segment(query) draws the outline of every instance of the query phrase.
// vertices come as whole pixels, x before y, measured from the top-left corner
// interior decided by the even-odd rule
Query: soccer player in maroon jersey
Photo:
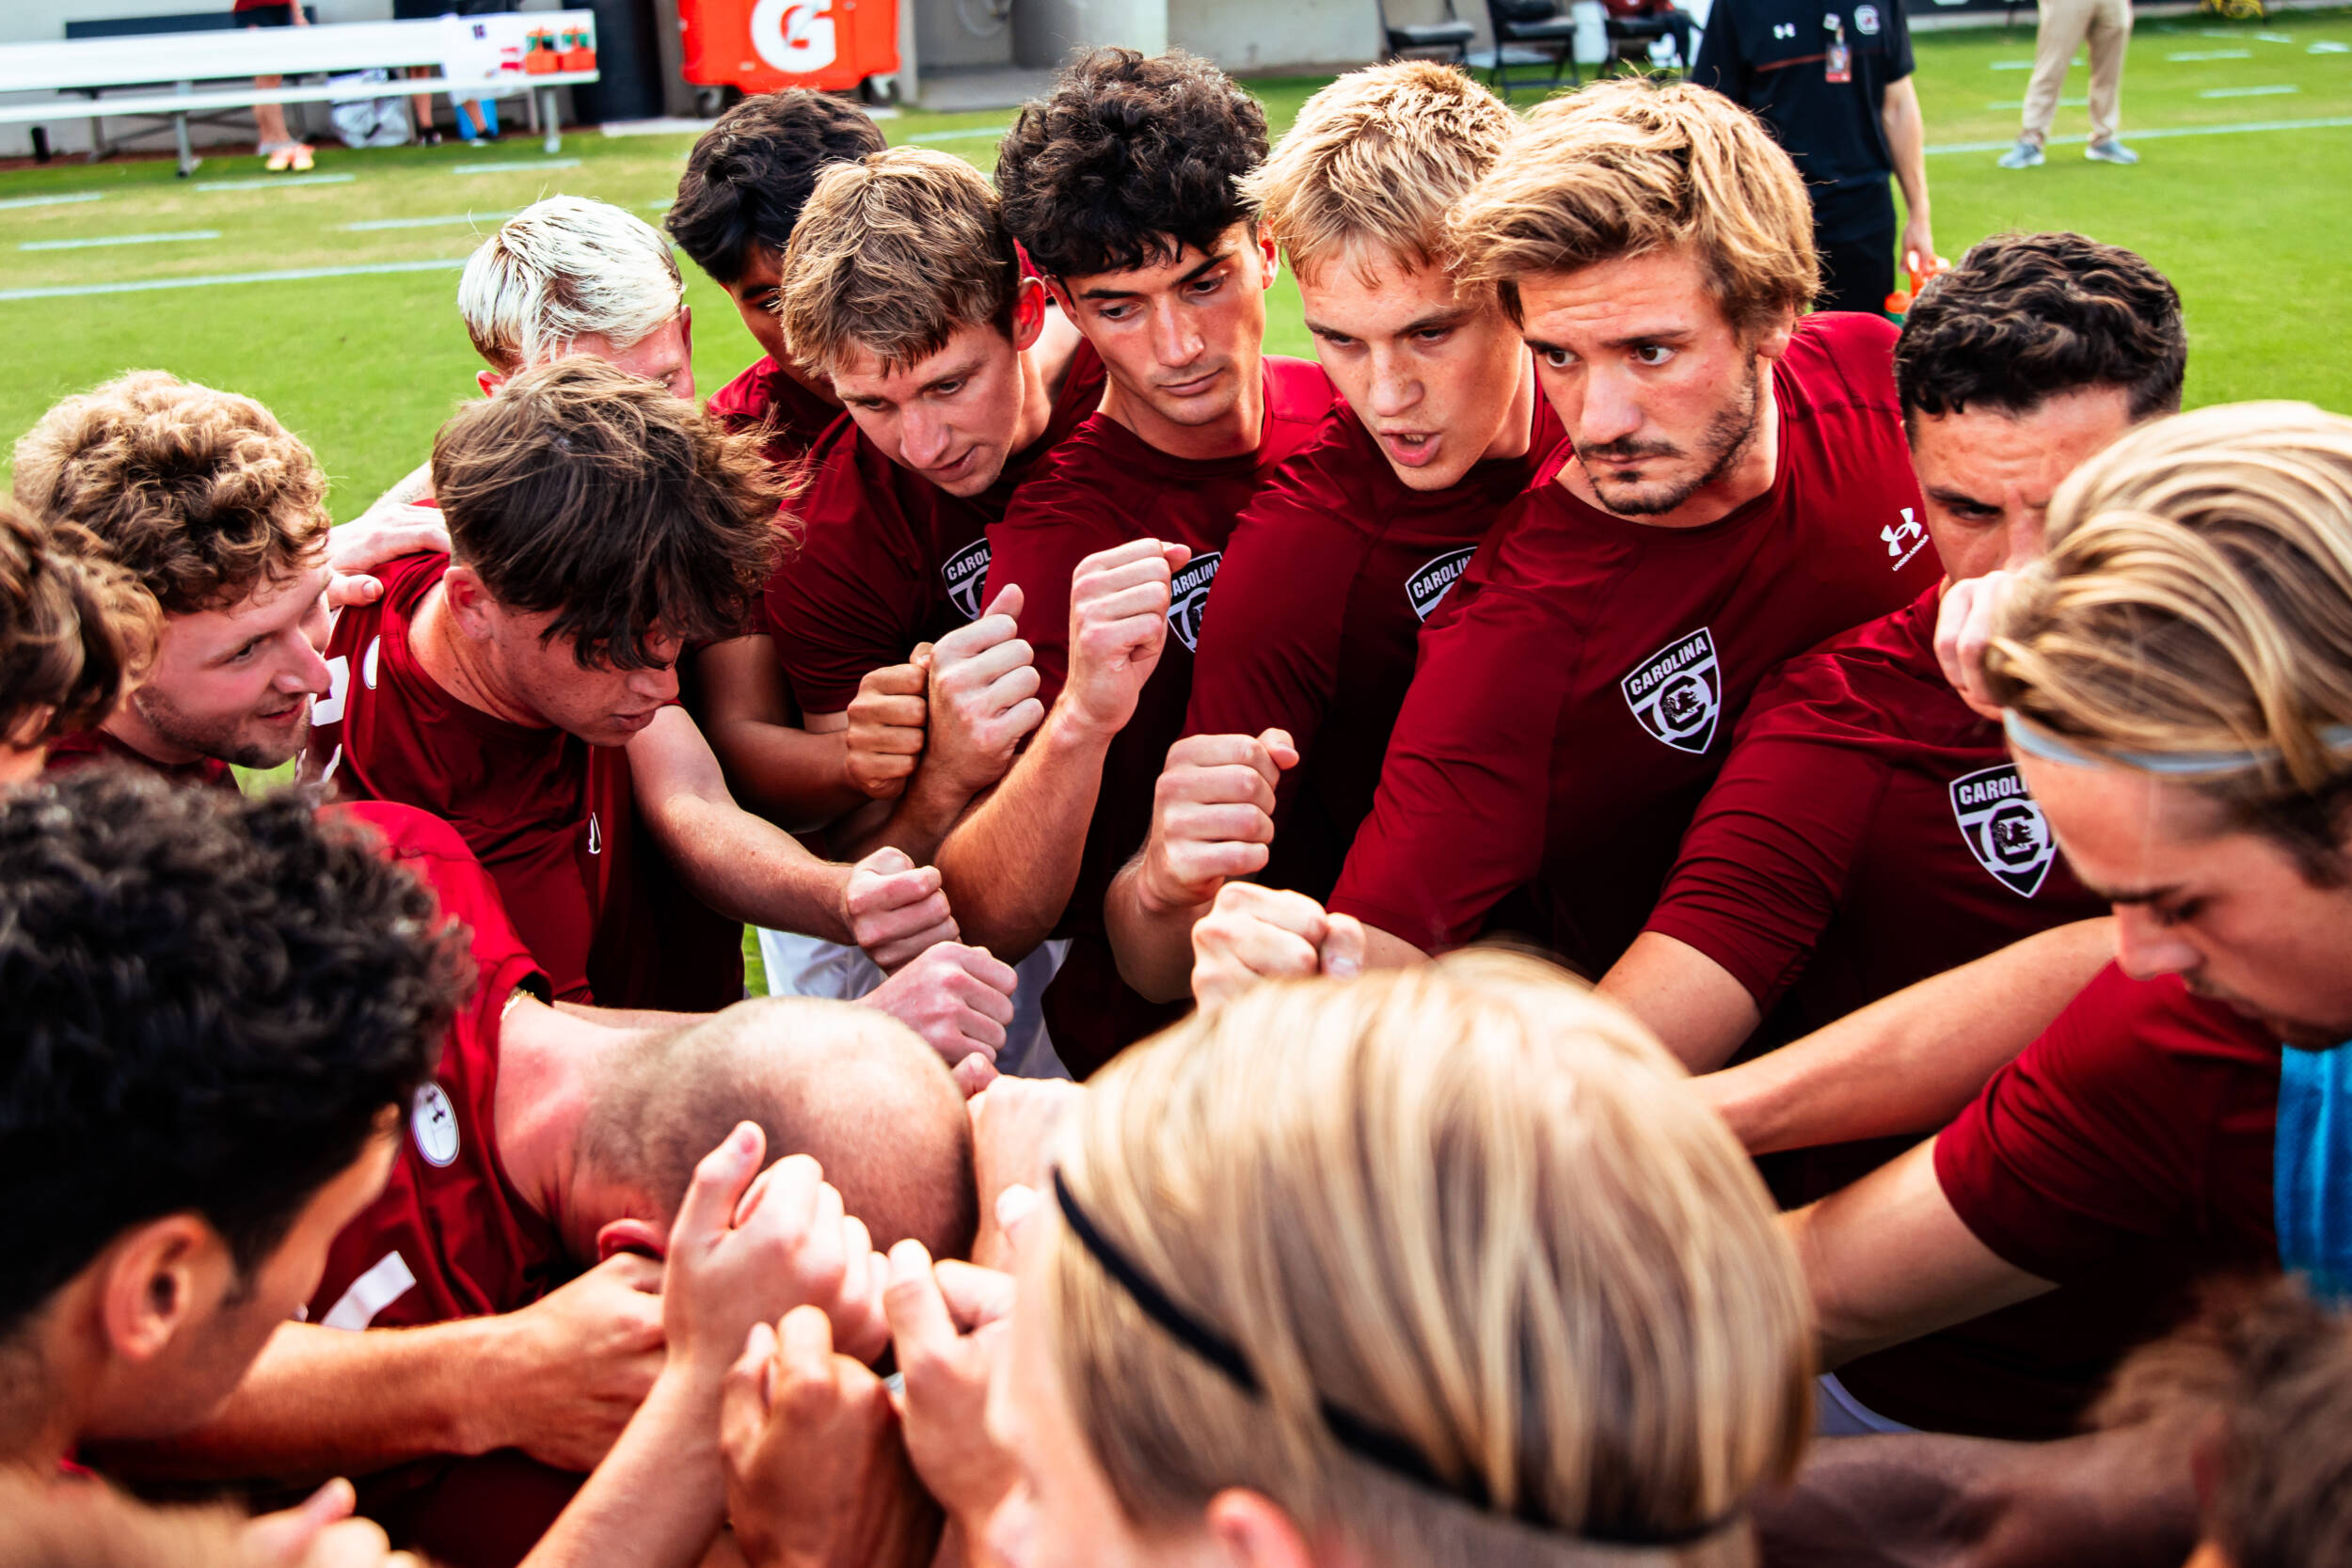
[[[303,1323],[283,1326],[214,1419],[168,1447],[175,1467],[221,1474],[343,1473],[359,1479],[359,1510],[436,1560],[479,1564],[518,1560],[605,1452],[652,1383],[661,1360],[661,1257],[694,1157],[745,1118],[767,1129],[769,1155],[820,1167],[847,1258],[859,1260],[910,1234],[947,1257],[968,1248],[977,1220],[963,1098],[932,1052],[868,1009],[820,1001],[753,1001],[680,1030],[607,1028],[543,1006],[547,983],[504,916],[495,886],[451,828],[411,808],[369,802],[346,808],[436,892],[442,916],[469,929],[477,981],[429,1082],[410,1102],[389,1186],[337,1236]],[[879,1351],[878,1327],[850,1313],[835,1326],[845,1350]]]
[[[777,307],[785,251],[818,173],[830,163],[859,160],[883,150],[885,141],[869,115],[841,99],[807,89],[787,89],[749,97],[724,113],[697,140],[662,226],[703,271],[726,291],[764,356],[709,397],[705,409],[735,431],[760,429],[771,462],[796,462],[842,411],[825,377],[794,362],[785,344]]]
[[[394,1127],[423,1083],[462,988],[463,942],[437,932],[431,897],[352,832],[320,826],[306,801],[175,788],[128,769],[94,769],[24,784],[0,796],[0,964],[15,1016],[0,1064],[0,1101],[9,1132],[0,1196],[0,1351],[10,1369],[0,1408],[0,1459],[52,1477],[86,1445],[167,1436],[205,1420],[226,1400],[269,1336],[315,1289],[335,1235],[381,1191],[393,1157]]]
[[[675,704],[675,660],[685,642],[736,630],[777,548],[775,490],[752,437],[731,436],[659,386],[579,356],[529,372],[453,417],[437,438],[433,487],[450,521],[453,554],[409,557],[384,571],[385,596],[342,615],[330,644],[333,688],[315,714],[303,773],[353,798],[400,800],[451,819],[499,880],[509,911],[563,1000],[628,1007],[656,1004],[660,975],[645,973],[658,951],[630,863],[634,824],[641,819],[701,899],[725,916],[795,927],[866,945],[888,968],[955,934],[935,874],[887,853],[854,869],[818,861],[780,831],[736,807],[694,723]]]
[[[1895,328],[1877,316],[1803,316],[1819,280],[1804,191],[1788,157],[1751,118],[1705,89],[1620,81],[1548,103],[1454,216],[1465,281],[1494,281],[1534,353],[1538,376],[1572,443],[1507,516],[1454,593],[1468,597],[1429,638],[1386,757],[1375,806],[1358,835],[1329,906],[1365,923],[1372,962],[1398,963],[1477,936],[1499,902],[1525,886],[1535,895],[1544,943],[1592,974],[1611,965],[1638,934],[1748,698],[1772,667],[1829,636],[1910,602],[1934,581],[1890,370]]]
[[[1978,245],[1915,303],[1896,351],[1896,377],[1925,504],[1921,518],[1945,578],[1909,606],[1785,665],[1755,697],[1644,932],[1600,982],[1699,1071],[1718,1067],[1779,1006],[1772,1035],[1786,1040],[2038,930],[2102,911],[2059,859],[2041,812],[2023,789],[1995,722],[1973,712],[1942,677],[1933,646],[1937,604],[1945,586],[2038,559],[2049,499],[2071,470],[2137,423],[2178,409],[2187,352],[2177,293],[2138,255],[2071,233],[1999,236]]]
[[[1325,899],[1373,798],[1391,726],[1412,673],[1420,635],[1488,528],[1561,438],[1556,415],[1537,392],[1531,356],[1491,287],[1455,289],[1444,215],[1491,165],[1518,124],[1501,102],[1462,73],[1426,61],[1402,61],[1345,75],[1315,95],[1247,187],[1296,278],[1320,360],[1341,395],[1314,437],[1242,512],[1216,571],[1216,613],[1203,619],[1184,730],[1156,784],[1150,839],[1111,885],[1104,916],[1122,976],[1155,1001],[1183,997],[1191,971],[1190,929],[1228,877],[1248,876]],[[1299,762],[1283,767],[1284,742]]]
[[[2048,557],[2022,577],[1982,672],[2010,736],[2012,758],[2078,876],[2115,906],[2113,963],[1939,1135],[1844,1192],[1788,1218],[1817,1299],[1825,1364],[2052,1290],[2115,1290],[2112,1353],[2167,1325],[2205,1274],[2283,1266],[2341,1289],[2345,1084],[2336,1045],[2352,1035],[2352,905],[2344,869],[2352,846],[2352,709],[2339,674],[2352,660],[2343,609],[2352,589],[2352,421],[2296,404],[2205,408],[2129,434],[2076,471],[2050,509]],[[1911,1465],[1972,1497],[1969,1528],[1996,1528],[2012,1509],[2051,1541],[2147,1517],[2192,1522],[2190,1463],[2182,1449],[2160,1465],[2066,1466],[2064,1479],[2097,1478],[2105,1491],[2069,1497],[2000,1450],[1909,1438],[1877,1445],[1824,1485],[1866,1497]],[[1931,1510],[1895,1517],[1909,1530],[1959,1528]],[[1985,992],[1973,1006],[1997,1018],[2005,999]]]
[[[1066,67],[1049,97],[1025,106],[1000,146],[996,173],[1008,227],[1107,369],[1103,405],[1060,446],[989,531],[989,595],[1019,589],[1018,629],[1033,650],[1046,717],[1020,761],[941,847],[942,874],[974,903],[976,928],[1007,952],[1027,952],[1051,935],[1072,940],[1072,953],[1046,997],[1046,1015],[1063,1060],[1085,1071],[1164,1019],[1120,980],[1103,926],[1103,899],[1113,873],[1145,839],[1155,779],[1182,728],[1194,649],[1223,547],[1242,509],[1317,429],[1333,395],[1316,365],[1263,356],[1264,293],[1275,275],[1276,244],[1256,221],[1237,182],[1265,156],[1264,114],[1255,101],[1209,63],[1178,51],[1158,57],[1105,48]]]
[[[16,498],[38,516],[81,525],[151,594],[166,614],[162,634],[144,679],[103,722],[53,744],[48,765],[64,768],[100,756],[136,762],[182,782],[235,789],[230,765],[268,769],[287,762],[301,746],[313,697],[327,690],[327,672],[318,650],[326,638],[327,584],[326,479],[305,446],[253,400],[181,382],[161,372],[138,372],[56,404],[15,447]]]

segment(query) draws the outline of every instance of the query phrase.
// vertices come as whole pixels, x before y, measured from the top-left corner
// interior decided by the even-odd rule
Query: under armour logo
[[[1791,22],[1773,24],[1772,31],[1772,37],[1776,40],[1789,40],[1795,38],[1797,31],[1797,25]]]
[[[1900,521],[1882,528],[1881,535],[1898,570],[1928,542],[1924,527],[1915,518],[1914,508],[1900,508]]]

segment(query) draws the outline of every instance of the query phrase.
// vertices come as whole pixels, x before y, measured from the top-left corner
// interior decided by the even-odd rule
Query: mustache
[[[1607,462],[1629,463],[1651,458],[1674,458],[1683,455],[1681,449],[1668,442],[1626,438],[1579,449],[1580,457]]]

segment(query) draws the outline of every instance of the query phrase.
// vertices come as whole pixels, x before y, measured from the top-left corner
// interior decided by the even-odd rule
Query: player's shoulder
[[[757,420],[765,417],[771,403],[772,378],[780,369],[772,356],[764,356],[710,395],[705,404],[706,415],[726,421]]]
[[[2168,1073],[2197,1071],[2217,1067],[2275,1072],[2280,1046],[2268,1029],[2222,1002],[2194,993],[2177,974],[2137,980],[2112,961],[2091,980],[2033,1047],[2044,1068],[2062,1064],[2072,1078],[2095,1079],[2125,1099],[2161,1092]]]
[[[405,627],[427,594],[447,573],[451,557],[442,550],[425,550],[405,555],[374,567],[373,574],[382,585],[382,593],[370,604],[349,607],[338,612],[330,638],[330,649],[345,653],[389,628]]]
[[[1270,418],[1286,422],[1314,426],[1333,408],[1338,394],[1318,361],[1267,354],[1263,362],[1267,392],[1267,407]]]
[[[1932,588],[1910,605],[1851,628],[1786,661],[1767,677],[1751,703],[1749,728],[1761,732],[1839,734],[1850,728],[1869,738],[1970,728],[1980,721],[1949,689],[1934,658],[1931,640],[1940,588]]]
[[[388,859],[411,863],[435,863],[479,871],[479,859],[454,826],[437,815],[413,806],[382,800],[342,802],[323,809],[327,818],[356,824],[365,829]]]
[[[1892,362],[1899,331],[1883,316],[1859,312],[1824,312],[1806,316],[1799,325],[1779,365],[1778,373],[1789,381],[1801,406],[1825,410],[1843,406],[1891,415],[1899,411]]]

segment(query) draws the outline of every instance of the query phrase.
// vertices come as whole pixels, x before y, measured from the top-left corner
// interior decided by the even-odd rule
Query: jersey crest
[[[1175,575],[1171,585],[1171,603],[1167,616],[1171,630],[1189,651],[1196,651],[1210,590],[1221,561],[1221,552],[1214,551],[1196,557]]]
[[[1949,784],[1949,795],[1961,834],[1982,869],[2023,897],[2033,898],[2042,884],[2056,856],[2056,845],[2042,809],[2031,798],[2013,766],[2006,764],[1969,774]]]
[[[1636,719],[1652,736],[1672,748],[1703,755],[1714,736],[1722,705],[1722,679],[1710,629],[1703,626],[1649,656],[1621,681],[1621,689]]]
[[[453,1106],[446,1091],[436,1082],[428,1082],[418,1090],[413,1100],[410,1123],[415,1144],[421,1158],[430,1165],[443,1168],[454,1161],[459,1151],[460,1136]]]
[[[950,600],[968,621],[977,619],[981,612],[981,595],[991,560],[990,544],[983,536],[968,544],[941,565],[941,576]]]
[[[1477,546],[1463,546],[1440,554],[1426,562],[1408,578],[1406,587],[1407,599],[1418,619],[1424,622],[1466,569]]]

